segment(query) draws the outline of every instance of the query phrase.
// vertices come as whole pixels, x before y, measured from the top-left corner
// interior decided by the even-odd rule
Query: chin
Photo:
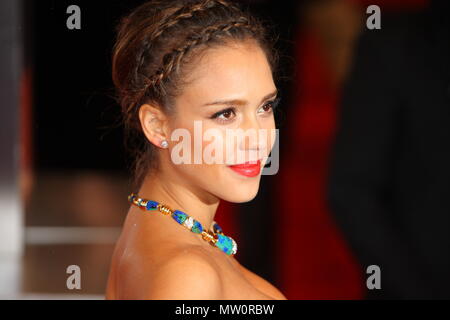
[[[259,190],[261,174],[253,177],[246,177],[238,174],[234,172],[228,168],[225,168],[225,171],[219,174],[221,183],[222,187],[216,185],[216,189],[220,194],[219,198],[229,202],[236,203],[243,203],[251,201],[255,198]]]
[[[245,186],[233,186],[232,188],[228,188],[228,193],[224,194],[223,193],[218,197],[226,201],[234,203],[244,203],[252,201],[256,196],[258,194],[259,188],[259,183],[256,188],[252,186],[251,188],[245,188]]]

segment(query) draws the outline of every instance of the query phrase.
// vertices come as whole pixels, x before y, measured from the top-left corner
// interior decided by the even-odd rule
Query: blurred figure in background
[[[295,50],[293,55],[295,62],[290,101],[284,104],[288,115],[285,126],[280,128],[280,165],[274,186],[283,185],[282,189],[273,187],[272,195],[273,211],[276,216],[273,230],[277,231],[276,259],[277,263],[276,273],[277,279],[289,299],[361,299],[363,293],[361,272],[340,231],[332,220],[332,216],[326,205],[325,194],[327,183],[327,171],[331,144],[335,134],[336,101],[345,74],[351,61],[353,44],[362,26],[361,19],[366,10],[347,0],[312,0],[298,3],[298,24],[295,34]]]
[[[343,231],[364,270],[371,265],[379,265],[381,272],[381,290],[367,290],[367,297],[373,299],[450,298],[450,201],[450,22],[447,16],[450,5],[448,1],[434,1],[423,13],[390,18],[382,13],[381,30],[366,30],[361,37],[355,52],[352,70],[346,82],[341,101],[337,135],[330,171],[328,194],[329,202],[337,222]]]

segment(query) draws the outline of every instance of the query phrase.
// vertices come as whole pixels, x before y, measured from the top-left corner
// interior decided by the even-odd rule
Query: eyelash
[[[232,120],[226,120],[218,119],[219,116],[226,113],[230,111],[234,113],[235,115],[236,111],[236,108],[232,107],[220,111],[214,114],[209,118],[212,119],[217,119],[217,121],[224,123],[231,121]],[[264,107],[268,105],[271,105],[271,114],[276,109],[280,102],[281,98],[282,97],[277,97],[277,98],[273,100],[268,102],[264,105],[262,106]]]

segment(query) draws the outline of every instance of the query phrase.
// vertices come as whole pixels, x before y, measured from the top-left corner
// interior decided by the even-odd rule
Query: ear
[[[148,104],[143,104],[139,110],[139,117],[142,129],[147,139],[157,147],[161,147],[161,142],[165,140],[169,143],[168,134],[168,120],[164,113],[158,108],[152,105]]]

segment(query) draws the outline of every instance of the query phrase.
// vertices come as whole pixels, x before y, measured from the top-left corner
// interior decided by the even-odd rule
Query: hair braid
[[[194,2],[192,6],[184,6],[177,10],[171,15],[170,15],[163,21],[158,29],[150,36],[150,40],[153,41],[161,35],[165,31],[172,26],[178,23],[180,20],[192,18],[195,13],[203,11],[211,8],[219,4],[226,8],[236,11],[236,13],[240,9],[235,5],[229,2],[221,0],[204,0],[199,3]]]
[[[177,25],[181,20],[192,18],[197,13],[211,8],[218,4],[236,12],[240,9],[235,5],[229,2],[222,0],[204,0],[198,3],[193,2],[191,6],[186,5],[182,6],[173,13],[169,15],[162,20],[158,28],[157,27],[151,35],[147,38],[143,44],[141,52],[139,56],[137,66],[137,70],[139,70],[141,66],[145,64],[145,53],[149,48],[153,42],[157,39],[167,30],[173,26]]]
[[[252,33],[253,34],[257,33],[261,29],[254,25],[244,16],[242,16],[237,20],[217,25],[212,25],[205,28],[199,33],[190,35],[185,39],[185,43],[181,46],[174,49],[163,56],[163,65],[157,70],[153,76],[149,77],[144,91],[141,95],[145,96],[145,92],[151,87],[157,90],[162,88],[157,86],[172,73],[174,69],[178,72],[183,58],[191,49],[201,44],[208,42],[215,35],[228,32],[234,28],[243,28]]]
[[[211,39],[215,35],[222,32],[227,32],[234,28],[244,27],[253,32],[252,26],[250,25],[248,20],[242,16],[240,20],[218,25],[209,26],[202,30],[201,34],[194,34],[187,37],[186,42],[183,46],[176,48],[164,56],[165,63],[162,68],[158,71],[154,77],[152,84],[155,85],[159,83],[173,71],[174,67],[178,70],[179,66],[181,65],[181,61],[186,53],[192,48],[202,43],[205,43]]]

